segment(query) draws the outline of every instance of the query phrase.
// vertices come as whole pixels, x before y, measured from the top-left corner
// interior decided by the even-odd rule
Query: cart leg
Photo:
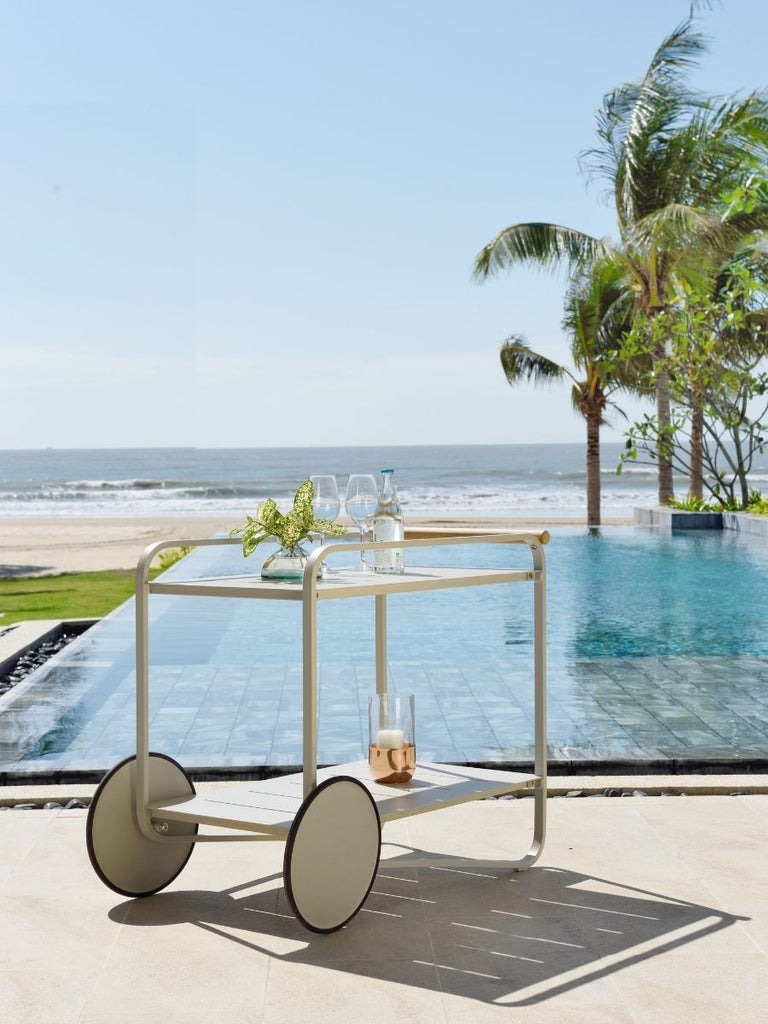
[[[157,892],[172,882],[187,863],[195,844],[177,841],[164,842],[159,834],[156,840],[148,839],[139,828],[136,817],[136,756],[130,756],[115,766],[100,783],[89,808],[86,825],[86,838],[89,857],[96,873],[107,886],[125,896],[145,896]],[[148,757],[150,799],[166,799],[195,795],[194,785],[185,770],[174,759],[151,752]],[[168,822],[168,834],[175,837],[196,834],[198,827],[196,823]]]
[[[375,595],[375,650],[376,672],[376,694],[386,694],[388,689],[387,666],[387,612],[386,595]]]
[[[547,797],[546,778],[537,780],[534,793],[534,835],[529,850],[523,857],[511,862],[509,866],[514,871],[523,871],[535,864],[543,851],[546,834],[546,801]]]
[[[546,595],[544,579],[540,578],[534,584],[534,685],[535,689],[534,754],[534,771],[537,777],[534,793],[534,837],[527,854],[511,864],[512,869],[518,871],[531,867],[539,858],[543,850],[546,834],[547,766],[547,748],[546,725],[547,718],[546,697]],[[543,571],[545,567],[544,555],[541,544],[531,544],[531,551],[534,568]]]
[[[379,863],[381,844],[381,823],[375,802],[363,784],[350,776],[337,776],[319,784],[303,802],[290,829],[284,856],[284,882],[287,896],[297,918],[309,929],[316,932],[331,932],[339,929],[358,913],[371,888]]]

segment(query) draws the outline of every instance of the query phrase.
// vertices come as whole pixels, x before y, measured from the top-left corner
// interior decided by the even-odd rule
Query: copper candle
[[[411,780],[415,768],[416,756],[414,737],[414,695],[377,694],[369,698],[369,765],[371,777],[377,782],[389,784],[402,784]]]

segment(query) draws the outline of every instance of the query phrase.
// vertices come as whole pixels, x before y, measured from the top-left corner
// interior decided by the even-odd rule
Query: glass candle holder
[[[380,783],[391,784],[407,783],[412,778],[416,762],[414,720],[414,695],[375,694],[369,698],[369,765],[371,778]]]

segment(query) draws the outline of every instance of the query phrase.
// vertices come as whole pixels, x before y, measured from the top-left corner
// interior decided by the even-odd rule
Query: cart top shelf
[[[410,567],[402,575],[391,575],[338,570],[315,584],[315,596],[317,600],[472,586],[480,584],[505,583],[537,580],[541,574],[539,570],[476,568]],[[150,593],[197,596],[276,599],[302,601],[304,588],[302,583],[265,581],[256,575],[238,575],[166,582],[158,581],[149,584]]]

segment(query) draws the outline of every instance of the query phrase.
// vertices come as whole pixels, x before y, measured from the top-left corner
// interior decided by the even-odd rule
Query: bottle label
[[[399,574],[404,571],[404,550],[394,548],[392,549],[378,550],[373,552],[373,564],[375,571],[385,573],[394,573]],[[374,519],[373,528],[373,538],[375,542],[395,541],[404,539],[404,525],[402,521],[388,516]]]

